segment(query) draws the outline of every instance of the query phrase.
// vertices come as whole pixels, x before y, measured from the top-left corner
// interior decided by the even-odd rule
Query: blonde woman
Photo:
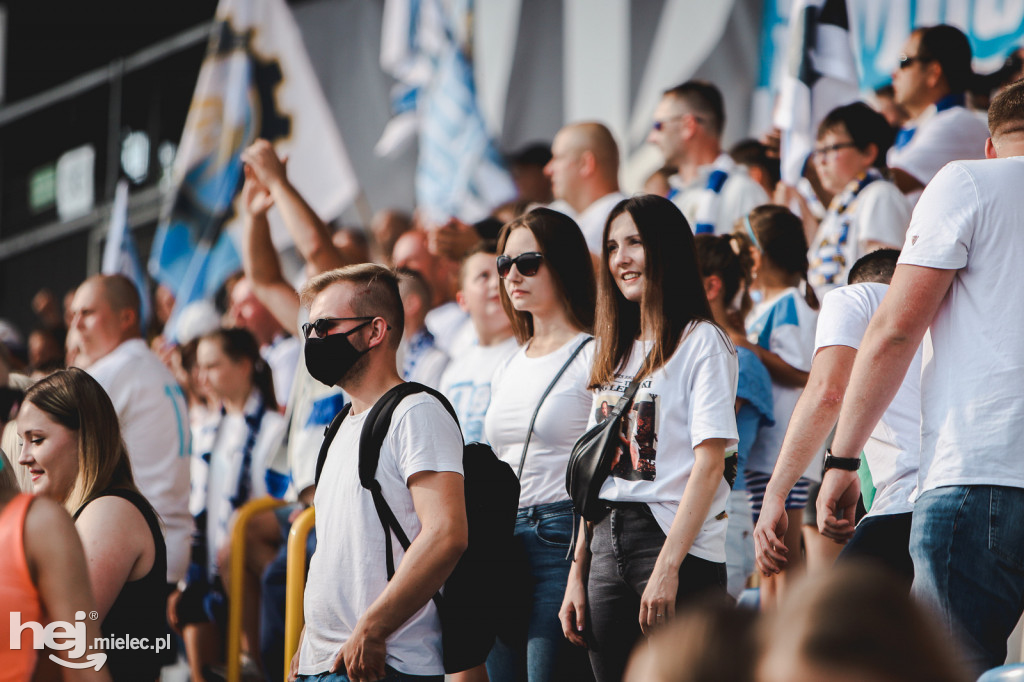
[[[34,385],[27,393],[18,417],[18,430],[24,444],[18,461],[30,471],[34,494],[60,503],[73,517],[84,548],[90,583],[104,635],[109,638],[145,638],[152,643],[165,636],[166,550],[156,513],[136,487],[114,407],[101,386],[83,370],[73,369],[60,371]],[[161,660],[154,647],[149,649],[111,649],[107,665],[114,680],[148,681],[157,679]]]

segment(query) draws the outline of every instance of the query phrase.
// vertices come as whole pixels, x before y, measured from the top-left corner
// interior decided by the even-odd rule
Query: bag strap
[[[393,412],[404,398],[417,393],[428,393],[443,405],[458,425],[457,415],[450,403],[441,393],[430,387],[414,382],[405,382],[394,387],[378,400],[369,412],[362,428],[359,447],[359,473],[361,486],[370,491],[378,517],[385,535],[385,554],[388,581],[394,576],[395,568],[391,536],[392,532],[406,552],[411,542],[383,495],[380,484],[375,477],[381,449],[390,427]],[[440,609],[442,598],[439,592],[432,597],[435,603]]]
[[[617,402],[611,413],[605,421],[614,420],[629,406],[640,386],[643,382],[638,380],[635,375],[628,385],[623,395]],[[574,561],[575,548],[577,539],[576,522],[577,513],[574,511],[571,540],[566,559],[570,561]],[[581,517],[580,522],[585,529],[586,525]],[[589,529],[588,532],[588,547],[589,545]],[[650,356],[650,351],[644,361]]]
[[[593,336],[587,336],[574,350],[566,361],[558,371],[541,396],[531,418],[523,448],[521,458],[517,472],[517,478],[521,479],[530,442],[536,418],[545,399],[564,373],[584,347],[593,340]]]
[[[318,484],[326,459],[328,451],[340,427],[341,423],[351,410],[351,403],[346,403],[342,408],[335,416],[325,429],[324,439],[319,450],[315,472],[314,486]]]

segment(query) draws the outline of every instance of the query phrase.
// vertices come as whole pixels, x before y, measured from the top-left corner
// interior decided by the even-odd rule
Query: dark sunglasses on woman
[[[525,252],[514,258],[504,255],[499,255],[496,260],[499,277],[506,278],[511,270],[512,266],[515,265],[522,276],[529,277],[536,275],[543,259],[543,254],[536,252]]]

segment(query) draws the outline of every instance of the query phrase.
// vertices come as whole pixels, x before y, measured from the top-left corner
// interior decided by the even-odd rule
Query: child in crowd
[[[268,463],[282,440],[286,419],[278,412],[270,367],[260,356],[258,342],[249,331],[239,328],[213,330],[199,339],[195,354],[200,387],[218,407],[206,422],[197,426],[193,443],[191,511],[197,521],[186,588],[174,598],[173,623],[182,631],[193,677],[201,676],[206,666],[220,663],[223,655],[221,634],[226,622],[226,600],[224,582],[229,573],[230,544],[229,523],[235,511],[248,501],[269,494],[282,498],[288,486],[288,477],[271,469]],[[252,600],[245,632],[249,654],[258,659],[258,583],[255,579],[261,569],[249,571],[251,576],[246,588],[247,598]]]
[[[902,246],[910,218],[910,205],[895,184],[886,179],[885,155],[893,143],[895,134],[883,115],[860,102],[833,109],[820,124],[813,159],[821,183],[834,197],[811,243],[808,279],[819,295],[846,283],[850,267],[864,254],[882,248],[898,248]]]
[[[766,204],[755,209],[739,223],[736,233],[749,242],[754,260],[753,291],[759,300],[747,317],[748,340],[763,351],[760,356],[771,376],[775,425],[762,427],[751,449],[747,463],[746,479],[755,518],[759,515],[765,489],[778,456],[790,417],[807,378],[813,352],[818,303],[813,290],[807,284],[807,247],[800,219],[784,207]],[[812,480],[820,481],[820,461],[816,459],[790,493],[786,506],[791,518],[785,544],[789,547],[799,547],[803,510],[808,500],[808,488]],[[761,582],[762,604],[773,605],[777,595],[784,589],[787,572],[783,572]],[[801,566],[795,555],[787,570],[790,574]]]
[[[499,293],[500,281],[495,263],[497,252],[495,239],[480,243],[470,251],[463,261],[459,275],[460,288],[456,295],[457,304],[469,315],[477,338],[463,354],[449,362],[441,378],[440,389],[451,402],[457,413],[466,442],[485,441],[484,420],[491,397],[491,379],[497,366],[517,349],[518,345],[513,335],[510,321],[502,307]]]
[[[771,376],[758,357],[758,349],[747,340],[744,320],[752,305],[749,293],[752,280],[752,259],[744,241],[735,235],[697,235],[695,242],[698,260],[704,279],[704,285],[715,322],[727,332],[736,348],[739,370],[736,404],[736,418],[739,441],[737,451],[737,476],[729,497],[728,513],[729,521],[726,538],[726,560],[729,594],[735,598],[743,591],[755,566],[752,511],[746,485],[745,470],[750,451],[761,427],[774,425]]]

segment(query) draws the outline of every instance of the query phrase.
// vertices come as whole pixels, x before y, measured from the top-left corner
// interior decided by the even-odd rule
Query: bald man
[[[760,204],[768,203],[769,199],[763,188],[722,149],[721,138],[725,121],[724,101],[716,85],[702,81],[690,80],[666,91],[656,108],[648,142],[657,146],[664,156],[665,165],[677,168],[677,173],[668,180],[672,188],[669,198],[676,203],[696,233],[725,234],[731,232],[736,221]]]
[[[72,318],[69,341],[79,345],[79,358],[88,358],[88,367],[83,360],[80,365],[102,385],[117,411],[137,486],[158,513],[165,527],[168,583],[175,583],[184,577],[188,562],[192,520],[188,506],[190,489],[189,462],[191,443],[187,406],[181,390],[173,376],[141,338],[139,318],[140,300],[134,284],[122,275],[96,275],[86,280],[75,293],[71,306]]]
[[[604,226],[611,209],[626,196],[619,191],[618,177],[619,157],[618,147],[608,128],[598,122],[578,122],[563,127],[555,137],[552,146],[552,158],[545,167],[545,173],[551,178],[554,197],[568,204],[586,240],[588,247],[593,254],[600,256]]]

